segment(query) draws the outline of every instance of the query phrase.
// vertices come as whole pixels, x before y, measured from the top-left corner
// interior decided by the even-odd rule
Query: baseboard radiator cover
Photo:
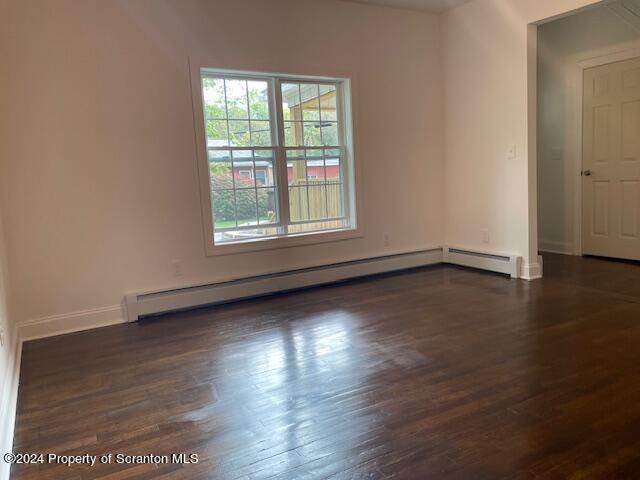
[[[443,262],[446,263],[490,271],[509,275],[513,278],[520,278],[522,260],[521,256],[500,254],[450,247],[443,247]]]
[[[443,248],[434,249],[338,263],[329,265],[294,270],[228,281],[168,290],[154,291],[127,294],[124,300],[127,321],[133,322],[143,317],[218,304],[237,300],[290,291],[313,286],[324,285],[360,277],[443,263]]]

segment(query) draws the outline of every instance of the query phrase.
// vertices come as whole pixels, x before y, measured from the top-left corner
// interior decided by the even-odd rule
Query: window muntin
[[[201,78],[215,245],[227,244],[259,239],[355,228],[350,215],[348,174],[346,168],[345,128],[341,105],[344,93],[342,82],[318,80],[233,75],[202,69]]]

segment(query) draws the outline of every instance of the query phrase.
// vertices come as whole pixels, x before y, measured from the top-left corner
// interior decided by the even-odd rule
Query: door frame
[[[620,61],[629,60],[640,56],[640,41],[633,41],[603,48],[586,53],[582,53],[568,58],[565,65],[568,72],[568,88],[569,94],[567,98],[567,134],[565,138],[565,158],[571,162],[572,170],[574,177],[573,214],[573,255],[583,256],[582,241],[582,217],[583,197],[582,193],[583,184],[582,180],[583,160],[583,105],[584,87],[583,76],[586,69]]]

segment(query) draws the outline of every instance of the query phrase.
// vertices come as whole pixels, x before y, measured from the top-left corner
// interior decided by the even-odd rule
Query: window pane
[[[286,150],[287,160],[304,160],[305,156],[305,150]]]
[[[305,161],[299,160],[294,160],[287,163],[288,177],[288,181],[289,185],[305,185],[307,182],[307,175],[306,170]]]
[[[233,189],[232,169],[231,156],[229,151],[209,150],[209,170],[212,189]]]
[[[250,141],[249,122],[247,121],[230,120],[229,123],[230,145],[238,147],[238,146],[242,147],[251,145]]]
[[[255,182],[258,187],[270,186],[274,184],[272,179],[269,178],[270,172],[268,169],[264,169],[262,168],[256,167],[255,174]]]
[[[310,219],[314,220],[317,219],[323,219],[327,218],[326,201],[327,203],[325,187],[324,185],[317,185],[311,186],[308,187],[309,199],[309,207]]]
[[[277,200],[274,188],[258,188],[257,193],[258,211],[259,223],[261,224],[278,223],[277,212]]]
[[[310,106],[309,104],[305,104],[303,108],[303,120],[307,121],[311,121],[318,122],[320,119],[320,113],[317,102],[313,102]]]
[[[226,88],[226,100],[227,104],[228,118],[233,119],[248,119],[249,115],[247,99],[247,80],[225,80]]]
[[[233,150],[232,152],[233,160],[236,161],[251,161],[253,157],[253,150],[251,149],[240,149],[238,150]]]
[[[334,151],[330,150],[326,150],[325,153],[327,155],[325,158],[325,173],[327,182],[338,182],[342,181],[342,177],[340,157],[338,156],[329,156]]]
[[[238,226],[256,225],[257,221],[257,214],[256,193],[255,189],[252,188],[248,189],[244,189],[236,190],[236,214]]]
[[[235,177],[237,188],[248,188],[254,186],[254,181],[253,177],[254,173],[251,168],[244,169],[240,168],[235,170],[236,179]]]
[[[251,150],[235,150],[233,153],[233,169],[236,189],[243,188],[252,188],[255,186],[254,179],[254,166],[252,152]]]
[[[250,118],[253,120],[269,120],[270,116],[269,114],[268,91],[268,83],[265,81],[248,81],[248,90],[250,113]]]
[[[304,221],[309,219],[308,204],[308,196],[307,187],[303,186],[293,186],[289,188],[289,205],[291,221],[295,222]]]
[[[288,230],[290,234],[316,232],[326,230],[344,229],[349,227],[349,221],[345,219],[341,219],[339,220],[320,221],[316,222],[299,224],[289,226]]]
[[[284,122],[285,136],[285,146],[299,146],[303,145],[302,138],[302,122]]]
[[[336,93],[336,89],[335,85],[320,85],[320,97],[321,117],[323,121],[337,121],[337,112]]]
[[[209,163],[224,162],[229,162],[232,160],[231,155],[231,151],[226,149],[222,150],[215,149],[209,148],[207,152]]]
[[[340,157],[342,154],[341,149],[337,148],[332,148],[334,149],[328,148],[330,149],[324,149],[324,153],[326,157]]]
[[[210,147],[221,146],[225,146],[229,145],[227,125],[227,120],[207,120],[206,124],[207,146]]]
[[[300,106],[300,97],[299,84],[293,83],[281,83],[282,101],[282,107],[284,120],[301,121],[302,117]]]
[[[342,184],[336,183],[326,185],[327,203],[327,218],[337,218],[343,216],[343,188]]]
[[[256,165],[255,180],[257,187],[271,187],[275,185],[275,182],[273,178],[273,164],[270,163],[266,166]],[[260,163],[268,163],[266,162],[260,161]],[[258,160],[255,161],[258,163]]]
[[[224,80],[220,79],[206,78],[202,78],[203,92],[203,96],[205,115],[205,119],[222,119],[226,118],[225,98],[224,89]]]
[[[338,130],[336,122],[323,122],[322,127],[322,132],[323,144],[329,146],[335,146],[339,145]]]
[[[255,149],[254,154],[257,160],[259,158],[264,159],[268,159],[273,160],[274,156],[274,150],[269,149],[265,149],[263,150],[256,150]]]
[[[308,121],[320,121],[320,107],[318,89],[318,85],[302,84],[301,87],[303,116],[303,120]]]
[[[251,144],[254,146],[271,146],[272,144],[270,125],[268,121],[257,121],[253,120],[255,121],[251,121]]]
[[[301,83],[300,86],[301,100],[303,104],[314,103],[314,101],[317,105],[319,93],[318,84],[311,84]]]
[[[255,175],[254,177],[257,187],[269,187],[275,185],[274,176],[274,171],[273,152],[270,150],[256,150],[255,155]]]
[[[231,228],[236,226],[235,215],[235,199],[233,190],[221,190],[212,192],[213,217],[214,221],[214,228],[217,229]]]
[[[306,160],[307,173],[307,177],[309,182],[313,182],[324,181],[325,177],[325,171],[324,162],[322,158],[318,160]]]
[[[304,142],[304,146],[321,146],[324,144],[322,142],[320,124],[317,122],[304,122],[303,127]]]
[[[251,229],[241,229],[217,232],[214,235],[215,243],[218,244],[230,243],[239,241],[243,241],[268,237],[274,237],[282,235],[284,231],[281,227],[277,227],[262,225]]]
[[[305,156],[307,160],[321,160],[323,159],[324,151],[321,149],[307,149],[305,152]]]

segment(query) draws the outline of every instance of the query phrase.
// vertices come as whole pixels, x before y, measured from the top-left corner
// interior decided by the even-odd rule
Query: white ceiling
[[[401,8],[419,10],[430,12],[441,12],[462,4],[466,3],[471,0],[348,0],[356,2]]]

